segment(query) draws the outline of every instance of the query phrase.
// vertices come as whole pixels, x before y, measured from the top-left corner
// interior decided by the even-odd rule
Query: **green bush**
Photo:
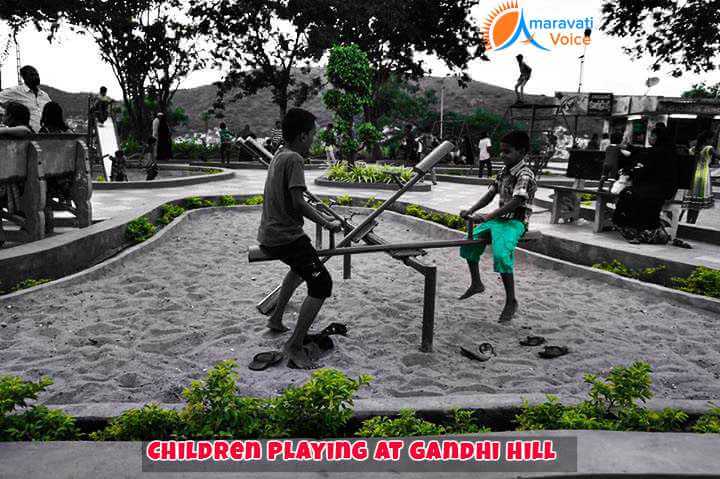
[[[14,286],[11,290],[13,292],[30,288],[43,284],[48,283],[51,279],[40,279],[36,280],[31,278],[22,281]]]
[[[106,182],[105,176],[104,175],[100,175],[96,178],[96,182],[102,183]]]
[[[445,427],[447,434],[474,434],[491,432],[490,428],[480,426],[474,417],[475,413],[471,410],[454,409],[452,412],[453,414],[450,422]]]
[[[229,195],[224,195],[220,197],[219,197],[216,204],[219,206],[233,206],[237,205],[237,201],[236,200],[233,196]]]
[[[121,148],[126,155],[129,156],[133,154],[138,153],[142,150],[142,146],[135,138],[131,136],[121,144]]]
[[[720,433],[720,407],[716,407],[712,408],[710,412],[701,416],[691,430],[697,433]]]
[[[676,409],[667,408],[661,412],[650,411],[636,404],[637,400],[643,402],[652,397],[651,391],[650,366],[643,362],[637,362],[628,367],[614,367],[605,381],[598,379],[595,375],[587,374],[584,378],[585,382],[592,385],[588,399],[576,405],[568,406],[561,404],[557,398],[548,394],[546,402],[532,407],[525,401],[522,412],[516,418],[520,430],[585,429],[597,429],[627,431],[679,431],[688,417],[686,413]]]
[[[183,206],[188,210],[201,208],[205,205],[203,205],[203,201],[200,197],[196,196],[192,196],[192,197],[185,198],[183,201]]]
[[[16,376],[0,376],[0,441],[36,441],[69,440],[77,439],[80,434],[75,425],[75,419],[59,410],[51,410],[44,406],[40,405],[27,406],[27,400],[37,400],[37,396],[53,383],[51,379],[44,377],[37,382],[26,381]],[[25,409],[17,414],[16,408]]]
[[[376,200],[375,196],[370,196],[367,200],[365,204],[365,207],[369,208],[376,209],[384,203],[380,200]]]
[[[184,390],[183,394],[187,401],[185,408],[181,411],[180,416],[184,424],[185,432],[189,437],[206,438],[220,438],[224,437],[243,438],[264,437],[269,426],[270,410],[270,400],[237,396],[237,381],[239,377],[235,371],[236,363],[232,359],[218,363],[209,373],[204,380],[192,382],[190,387]]]
[[[256,195],[245,200],[244,203],[246,205],[262,205],[264,201],[264,199],[263,195]]]
[[[630,268],[626,266],[618,260],[614,260],[610,263],[601,263],[593,264],[592,268],[598,269],[623,276],[635,279],[639,279],[639,274]]]
[[[346,426],[353,414],[353,398],[358,389],[372,381],[372,376],[362,375],[357,379],[348,378],[340,371],[332,369],[321,369],[313,373],[309,381],[300,387],[289,386],[278,398],[274,399],[272,409],[273,435],[287,437],[332,437],[340,433]]]
[[[386,417],[376,416],[364,421],[359,429],[356,433],[356,436],[367,437],[406,437],[438,435],[445,434],[446,431],[444,427],[422,419],[417,417],[415,411],[408,409],[401,409],[399,417],[393,419]]]
[[[351,183],[371,183],[388,184],[394,182],[392,174],[398,175],[403,182],[409,181],[412,176],[412,169],[385,165],[349,166],[347,163],[341,162],[330,167],[326,173],[326,177],[331,181]]]
[[[150,403],[139,409],[130,409],[124,412],[118,417],[111,420],[110,424],[106,429],[90,434],[90,439],[98,441],[145,441],[168,438],[182,430],[180,417],[177,411],[162,409],[159,405]]]
[[[405,214],[427,220],[431,219],[431,215],[424,209],[420,206],[411,204],[405,208]]]
[[[140,243],[150,238],[155,234],[157,229],[155,225],[154,226],[145,215],[129,222],[126,228],[125,235],[127,239],[136,243]]]
[[[351,206],[353,201],[351,197],[347,194],[344,194],[337,197],[336,196],[336,201],[338,205],[343,206]]]
[[[712,269],[700,266],[694,270],[692,274],[687,278],[672,278],[672,282],[677,286],[677,289],[690,293],[702,295],[714,298],[720,298],[720,270]]]
[[[192,140],[179,141],[175,141],[172,148],[174,158],[201,159],[215,158],[219,156],[219,144],[206,144],[190,139]]]
[[[177,205],[173,203],[169,203],[162,206],[162,212],[161,216],[158,221],[160,224],[167,225],[173,221],[176,218],[183,214],[186,210],[181,206]]]

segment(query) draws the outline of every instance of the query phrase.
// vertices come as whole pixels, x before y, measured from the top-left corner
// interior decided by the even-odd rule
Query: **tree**
[[[371,71],[367,56],[357,45],[351,44],[344,46],[336,46],[331,49],[326,70],[326,77],[334,88],[327,90],[323,97],[323,101],[327,108],[334,112],[334,140],[339,147],[342,158],[353,164],[358,151],[363,147],[372,147],[379,141],[381,134],[370,122],[361,123],[354,129],[355,116],[362,114],[364,106],[368,104],[371,100],[372,87],[371,82]]]
[[[382,127],[398,123],[412,123],[425,129],[432,125],[435,114],[435,106],[438,102],[437,93],[432,88],[421,91],[418,84],[400,80],[396,76],[392,76],[387,82],[379,87],[379,91],[375,95],[376,101],[383,106],[383,114],[377,121],[377,126]]]
[[[352,43],[357,45],[367,54],[372,70],[373,99],[365,108],[365,121],[374,122],[384,114],[387,105],[380,101],[381,86],[393,78],[400,80],[416,80],[431,72],[425,64],[417,58],[417,54],[433,55],[450,68],[460,72],[459,81],[464,84],[470,79],[465,72],[470,61],[481,56],[485,49],[479,26],[472,23],[470,9],[477,4],[477,0],[419,0],[411,2],[404,0],[369,0],[358,2],[343,0],[326,0],[327,7],[320,20],[321,34],[313,35],[310,39],[326,47],[331,44]]]
[[[658,71],[664,65],[670,65],[672,76],[679,77],[686,71],[698,73],[715,70],[717,61],[717,56],[720,46],[720,0],[688,0],[681,2],[670,0],[605,0],[602,8],[604,19],[601,28],[610,35],[630,38],[634,42],[634,46],[624,48],[625,52],[638,58],[648,55],[653,58],[653,70]]]
[[[278,106],[280,117],[284,116],[289,104],[300,106],[319,91],[321,84],[320,77],[298,79],[298,71],[306,77],[310,72],[311,61],[319,60],[324,50],[322,46],[311,47],[310,36],[317,34],[315,20],[321,16],[323,2],[310,0],[247,0],[240,2],[233,0],[202,0],[191,9],[191,14],[196,21],[201,32],[211,38],[214,43],[212,53],[216,66],[229,67],[229,71],[218,85],[218,100],[213,107],[222,109],[226,97],[232,93],[231,102],[252,95],[264,88],[270,88],[274,104]]]
[[[715,99],[720,98],[720,83],[716,83],[715,85],[709,85],[704,82],[697,84],[693,85],[691,89],[682,93],[682,97],[686,98],[711,99]]]
[[[201,52],[195,41],[195,33],[190,23],[183,23],[183,0],[87,0],[82,2],[75,2],[78,6],[73,10],[64,11],[63,16],[77,32],[91,36],[99,47],[101,58],[110,65],[123,93],[123,101],[132,134],[138,139],[148,135],[153,112],[158,111],[167,113],[176,90],[187,74],[202,65]]]

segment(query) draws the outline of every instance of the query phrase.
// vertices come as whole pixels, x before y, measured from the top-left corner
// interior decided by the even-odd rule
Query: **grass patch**
[[[249,198],[244,201],[245,206],[246,205],[261,205],[264,203],[264,199],[263,195],[257,195]]]
[[[27,289],[43,284],[48,283],[51,279],[35,279],[29,278],[18,283],[12,287],[11,292],[14,292],[22,290]]]

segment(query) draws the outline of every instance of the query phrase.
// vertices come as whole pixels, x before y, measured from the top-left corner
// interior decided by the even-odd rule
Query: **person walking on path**
[[[715,152],[713,146],[711,146],[712,134],[708,130],[699,134],[695,147],[689,150],[695,161],[695,168],[690,190],[684,195],[683,204],[683,209],[687,211],[686,223],[695,224],[698,218],[700,210],[705,209],[713,208],[714,204],[710,172],[710,166]]]
[[[41,118],[44,107],[51,99],[48,94],[39,88],[40,84],[40,77],[37,69],[27,64],[20,69],[20,75],[23,80],[23,84],[8,88],[0,91],[0,107],[5,108],[7,104],[14,102],[24,106],[30,111],[30,119],[29,126],[37,133],[41,127]]]

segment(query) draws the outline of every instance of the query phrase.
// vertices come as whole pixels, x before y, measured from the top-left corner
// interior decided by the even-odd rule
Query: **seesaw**
[[[422,336],[420,350],[424,352],[431,352],[433,343],[436,293],[437,267],[424,264],[416,258],[427,254],[426,249],[454,247],[477,244],[487,244],[487,239],[472,239],[473,223],[468,223],[468,239],[399,243],[389,243],[372,232],[377,224],[376,219],[414,185],[418,182],[441,160],[455,147],[452,143],[446,141],[437,147],[419,163],[413,167],[414,173],[411,179],[360,223],[356,226],[306,190],[304,194],[309,203],[321,213],[328,215],[341,222],[344,236],[336,246],[334,234],[329,231],[329,249],[322,249],[323,228],[316,223],[316,247],[323,263],[327,262],[332,256],[343,256],[343,279],[351,279],[351,255],[383,252],[424,275],[424,291]],[[257,305],[258,310],[265,315],[270,315],[275,306],[280,287],[278,286]],[[248,249],[248,262],[272,261],[279,259],[267,254],[260,246],[253,246]],[[539,233],[527,233],[521,241],[527,241],[539,238]],[[350,246],[362,240],[366,245]],[[301,284],[301,279],[294,287]]]

